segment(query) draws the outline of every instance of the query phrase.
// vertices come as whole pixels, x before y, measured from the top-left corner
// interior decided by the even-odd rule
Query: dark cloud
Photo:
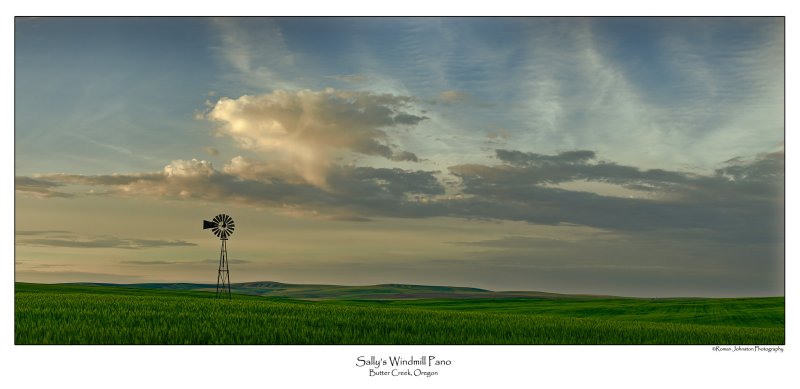
[[[357,194],[351,190],[357,186],[359,191],[372,192],[387,192],[397,197],[407,194],[415,194],[436,195],[444,193],[444,188],[433,175],[433,172],[423,171],[411,171],[395,168],[391,169],[387,168],[355,167],[353,168],[343,168],[335,178],[336,188],[343,191],[348,191]]]
[[[654,169],[646,170],[604,162],[592,162],[595,153],[588,151],[567,152],[551,156],[498,149],[498,158],[506,163],[492,166],[478,165],[460,165],[451,167],[450,171],[461,179],[464,199],[447,203],[452,215],[483,217],[554,225],[566,223],[633,232],[657,230],[668,232],[700,234],[710,238],[734,241],[763,241],[782,242],[783,184],[784,169],[782,152],[761,155],[754,159],[727,166],[710,175],[702,175]],[[561,189],[549,185],[580,180],[612,183],[626,188],[660,193],[658,198],[627,198]]]
[[[716,170],[717,176],[724,177],[731,181],[744,181],[769,184],[773,184],[778,181],[782,181],[784,177],[784,170],[785,156],[783,151],[779,151],[763,155],[751,161],[739,157],[726,161],[727,166]]]
[[[453,173],[461,177],[483,177],[504,181],[516,180],[530,184],[555,184],[572,181],[583,180],[612,183],[628,187],[636,186],[640,189],[652,190],[657,188],[662,190],[673,184],[684,184],[689,182],[693,176],[678,172],[671,172],[659,169],[641,170],[632,166],[626,166],[604,161],[593,162],[596,158],[596,153],[588,150],[579,150],[564,152],[554,155],[547,155],[500,149],[496,151],[496,157],[504,164],[495,166],[475,165],[458,165],[450,168]]]
[[[503,162],[514,165],[526,166],[548,164],[579,163],[583,163],[596,158],[595,152],[586,150],[580,150],[563,152],[553,156],[512,150],[497,149],[496,154],[497,158]]]
[[[394,116],[393,120],[394,124],[409,125],[415,125],[428,118],[424,116],[419,116],[405,113],[401,113]]]
[[[50,198],[59,197],[66,198],[73,197],[73,195],[68,193],[57,191],[53,189],[62,185],[60,183],[51,181],[21,176],[15,176],[15,191],[30,194],[37,197]]]
[[[396,152],[391,158],[392,160],[397,161],[402,161],[419,162],[419,159],[416,154],[407,151],[404,151],[400,152]]]

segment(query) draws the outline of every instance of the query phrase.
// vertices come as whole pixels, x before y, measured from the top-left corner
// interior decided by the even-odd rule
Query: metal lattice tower
[[[217,284],[216,293],[216,297],[226,297],[231,300],[231,289],[230,278],[227,255],[227,241],[229,236],[233,233],[235,226],[233,219],[229,216],[225,214],[219,214],[211,221],[203,220],[203,229],[211,228],[213,233],[220,238],[221,244]]]
[[[221,241],[221,245],[219,266],[217,283],[216,294],[218,298],[222,292],[223,298],[227,292],[227,298],[231,299],[230,282],[230,278],[228,266],[227,255],[227,244],[226,246],[227,239],[223,238]]]

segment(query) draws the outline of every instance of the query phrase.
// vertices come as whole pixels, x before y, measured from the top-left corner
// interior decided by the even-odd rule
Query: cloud
[[[204,161],[174,161],[160,173],[103,176],[41,175],[37,179],[60,185],[78,184],[104,186],[115,196],[147,196],[233,202],[278,208],[289,212],[336,219],[390,217],[417,218],[444,216],[473,219],[522,221],[535,224],[556,225],[574,224],[633,234],[659,233],[687,239],[706,239],[731,242],[782,242],[783,183],[784,169],[782,151],[735,159],[709,174],[638,168],[598,159],[594,151],[574,150],[550,155],[501,149],[495,152],[499,165],[470,164],[450,166],[449,173],[457,179],[447,190],[437,176],[442,172],[332,164],[327,167],[325,189],[312,184],[293,172],[284,171],[279,163],[235,157],[220,172]],[[580,182],[596,182],[642,195],[633,198],[621,195],[602,195],[580,187]],[[90,245],[94,243],[61,243],[68,245]],[[132,245],[111,241],[104,244]]]
[[[23,231],[17,233],[17,235],[28,236],[39,236],[44,235],[45,237],[15,239],[15,244],[20,245],[47,247],[84,248],[113,248],[134,250],[139,249],[169,247],[197,246],[195,243],[188,242],[181,240],[175,240],[171,241],[165,240],[135,239],[118,238],[110,236],[92,237],[80,237],[75,234],[64,231]]]
[[[205,147],[203,150],[208,154],[212,156],[217,156],[219,155],[219,151],[217,148],[209,146],[210,147]]]
[[[239,259],[228,259],[229,264],[243,264],[252,263],[252,261]],[[219,263],[219,259],[206,259],[200,262],[205,263],[215,263],[215,264]]]
[[[551,155],[498,150],[497,157],[505,163],[498,165],[456,165],[449,170],[461,179],[464,198],[458,208],[470,210],[476,216],[545,224],[575,224],[628,232],[659,231],[666,233],[701,236],[719,240],[747,242],[782,242],[783,179],[784,175],[783,152],[763,154],[745,162],[727,166],[709,175],[705,175],[655,169],[644,170],[608,162],[594,162],[595,156],[591,151],[580,150]],[[552,185],[576,180],[599,181],[641,191],[655,192],[660,196],[655,199],[602,196],[595,193],[561,189]]]
[[[131,282],[142,281],[143,276],[105,273],[70,271],[45,271],[29,270],[19,271],[14,272],[16,281],[23,282],[46,283],[83,282],[99,282],[122,283],[127,283]]]
[[[288,49],[283,33],[279,25],[272,18],[211,18],[211,24],[217,33],[217,45],[212,48],[221,60],[232,68],[233,73],[225,75],[228,80],[239,84],[246,89],[259,88],[265,89],[280,88],[294,88],[287,75],[300,66],[295,62],[295,54]]]
[[[467,93],[462,91],[452,90],[448,90],[440,93],[438,96],[436,101],[446,104],[450,104],[464,101],[469,100],[471,96]]]
[[[42,263],[44,264],[33,264],[29,267],[32,269],[48,269],[52,268],[71,267],[75,265],[70,264],[46,264]]]
[[[391,158],[392,160],[397,161],[402,161],[419,162],[419,159],[416,154],[406,151],[401,151],[403,152],[398,152],[394,154]]]
[[[331,75],[325,77],[346,83],[363,83],[367,81],[367,76],[360,74],[347,74],[343,75]]]
[[[161,266],[159,265],[194,265],[202,263],[219,263],[219,259],[207,259],[200,261],[176,261],[154,260],[133,260],[119,261],[123,264],[142,265],[150,266],[149,265]],[[237,259],[228,259],[229,264],[240,264],[251,263],[252,261]]]
[[[35,178],[20,176],[15,176],[15,192],[20,192],[29,194],[35,197],[46,198],[60,197],[65,198],[73,197],[73,195],[68,193],[56,191],[53,188],[61,186],[59,183],[45,180],[40,180]]]
[[[526,166],[546,164],[573,163],[583,163],[590,160],[595,159],[596,155],[593,151],[585,150],[579,150],[563,152],[553,156],[534,153],[528,153],[519,151],[498,149],[496,153],[497,158],[502,161],[511,165]]]
[[[336,215],[325,218],[328,220],[334,221],[353,222],[370,222],[374,220],[367,218],[358,216],[344,215]]]
[[[510,139],[511,135],[509,131],[505,129],[500,128],[500,129],[493,130],[487,133],[486,137],[492,140],[506,140]]]
[[[321,91],[302,90],[296,91],[277,90],[271,93],[257,96],[246,95],[235,99],[221,98],[208,113],[206,118],[219,124],[218,134],[232,138],[243,149],[261,152],[275,160],[284,161],[300,175],[313,184],[324,187],[330,162],[340,157],[346,157],[346,152],[392,159],[412,160],[417,157],[411,153],[393,150],[387,129],[401,125],[413,126],[426,119],[409,111],[412,100],[408,97],[366,92],[342,91],[328,89]]]
[[[450,242],[453,244],[463,246],[468,246],[505,249],[525,249],[533,247],[538,249],[547,248],[562,248],[575,242],[563,239],[547,238],[524,236],[507,236],[497,239],[492,239],[477,241],[472,241]]]
[[[240,156],[236,156],[227,164],[223,168],[223,172],[231,176],[249,180],[258,181],[273,182],[276,180],[280,180],[296,184],[301,184],[306,183],[306,180],[298,175],[293,169],[287,169],[285,164],[281,162],[269,162]]]
[[[215,170],[210,162],[203,160],[191,159],[193,160],[176,160],[165,166],[164,171],[165,176],[170,177],[186,177],[209,176],[215,173]]]
[[[287,210],[318,212],[337,217],[408,216],[421,210],[417,199],[443,195],[445,190],[432,171],[415,171],[396,168],[376,168],[334,164],[328,165],[327,188],[321,188],[308,182],[298,175],[284,169],[281,164],[251,159],[239,156],[234,158],[219,171],[206,161],[192,160],[177,160],[172,162],[161,172],[123,175],[119,174],[86,176],[69,174],[52,174],[40,175],[39,179],[59,185],[84,185],[105,187],[108,194],[119,196],[146,196],[160,198],[176,198],[239,203],[276,207]]]
[[[14,235],[27,236],[39,235],[62,234],[72,234],[71,232],[63,230],[16,230]]]
[[[186,263],[187,262],[169,261],[165,261],[159,260],[147,261],[131,260],[129,261],[121,261],[120,263],[126,264],[143,265],[171,265],[175,264]]]

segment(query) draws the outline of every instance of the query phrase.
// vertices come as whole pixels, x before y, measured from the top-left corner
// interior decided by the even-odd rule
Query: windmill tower
[[[228,299],[231,299],[231,290],[227,254],[227,241],[229,236],[233,233],[235,225],[233,220],[229,215],[223,214],[219,214],[210,221],[203,220],[203,229],[207,229],[211,228],[213,233],[220,238],[221,242],[219,265],[216,293],[217,298],[223,297],[227,294]]]

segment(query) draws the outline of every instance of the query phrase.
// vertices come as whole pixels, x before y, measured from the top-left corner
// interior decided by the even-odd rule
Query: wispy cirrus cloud
[[[227,82],[249,90],[253,88],[263,91],[281,88],[297,88],[296,82],[292,81],[292,74],[297,73],[299,67],[304,66],[296,60],[296,55],[287,45],[282,29],[274,18],[234,18],[219,17],[211,19],[211,25],[217,32],[217,43],[211,48],[223,62],[232,70],[224,76]]]
[[[173,265],[193,265],[200,264],[219,263],[219,259],[207,259],[200,261],[182,261],[160,260],[130,260],[120,261],[121,264],[138,265],[150,266]],[[228,259],[228,263],[233,264],[243,264],[252,263],[252,261],[239,259]]]
[[[146,279],[145,277],[138,275],[123,274],[83,271],[78,271],[40,270],[19,270],[15,272],[16,280],[23,282],[48,283],[83,282],[100,282],[123,283],[140,282]]]
[[[338,81],[350,84],[355,83],[363,83],[367,81],[368,77],[362,74],[346,74],[342,75],[330,75],[325,77],[331,79]]]
[[[24,236],[47,235],[57,235],[61,236],[66,235],[72,235],[72,232],[64,230],[15,230],[15,236]]]
[[[173,240],[141,239],[121,238],[109,236],[83,237],[77,234],[65,231],[18,231],[14,234],[24,237],[15,239],[15,244],[20,245],[46,247],[78,248],[97,249],[109,248],[133,250],[153,248],[195,246],[197,244],[181,240]]]

